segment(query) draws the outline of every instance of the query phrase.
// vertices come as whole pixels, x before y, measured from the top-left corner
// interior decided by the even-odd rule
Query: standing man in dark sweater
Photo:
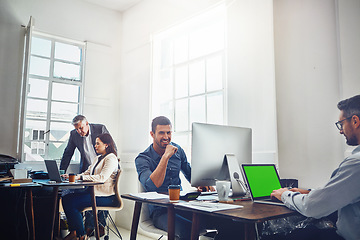
[[[64,151],[61,161],[60,165],[60,169],[66,171],[70,163],[72,157],[76,148],[79,150],[81,156],[80,163],[80,167],[79,172],[83,172],[88,169],[92,162],[96,158],[95,143],[96,137],[100,134],[105,133],[109,133],[105,125],[99,124],[89,124],[85,116],[81,115],[77,115],[77,116],[73,118],[72,123],[75,129],[70,132],[69,140],[67,146]],[[86,231],[90,236],[94,229],[93,222],[92,212],[91,214],[86,214],[85,227],[86,225]],[[105,221],[109,211],[99,211],[98,213],[100,225],[100,236],[104,235],[104,229],[101,225],[105,226]]]

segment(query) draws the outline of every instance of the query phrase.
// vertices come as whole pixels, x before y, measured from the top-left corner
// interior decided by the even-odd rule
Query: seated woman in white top
[[[99,154],[86,171],[80,174],[76,175],[76,180],[92,181],[97,182],[104,182],[104,184],[94,186],[97,206],[113,206],[116,204],[116,200],[114,188],[117,171],[119,168],[119,160],[118,160],[114,142],[110,134],[105,133],[99,135],[96,139],[95,150]],[[91,196],[89,190],[74,191],[62,197],[62,203],[67,219],[70,232],[66,237],[65,240],[70,240],[79,238],[80,240],[87,239],[87,237],[83,223],[82,210],[87,207],[91,207]],[[67,173],[63,177],[68,178]]]

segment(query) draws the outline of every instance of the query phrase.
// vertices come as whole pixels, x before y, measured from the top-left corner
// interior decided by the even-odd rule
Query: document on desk
[[[212,202],[194,201],[191,201],[187,202],[180,202],[175,204],[178,205],[186,207],[195,209],[209,212],[213,212],[217,211],[234,209],[239,208],[243,208],[243,206],[242,205],[238,205],[222,203]]]
[[[162,199],[169,198],[168,195],[164,194],[160,194],[156,192],[144,192],[140,193],[131,193],[128,195],[132,195],[132,196],[144,199],[151,199],[149,200]]]

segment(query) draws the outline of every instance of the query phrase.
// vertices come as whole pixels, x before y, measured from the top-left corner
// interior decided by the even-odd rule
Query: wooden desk
[[[26,202],[26,204],[28,208],[28,212],[27,216],[30,223],[30,236],[31,236],[33,240],[35,240],[35,223],[34,218],[33,199],[32,188],[37,187],[41,187],[41,185],[36,183],[27,183],[13,184],[7,183],[3,185],[0,187],[5,188],[17,188],[26,189],[27,193]]]
[[[98,222],[97,210],[96,205],[96,200],[94,190],[94,185],[99,185],[104,183],[96,182],[83,182],[67,183],[61,182],[63,183],[55,183],[41,182],[40,184],[44,186],[51,187],[53,188],[53,214],[52,221],[51,240],[52,240],[54,236],[54,229],[56,216],[57,216],[59,212],[58,207],[58,202],[59,204],[58,197],[58,192],[59,188],[72,188],[85,187],[89,187],[91,195],[92,203],[92,209],[94,217],[94,221],[95,233],[96,239],[99,240],[100,239]]]
[[[242,208],[212,212],[207,212],[186,207],[170,203],[168,199],[162,199],[154,200],[142,199],[125,193],[122,198],[135,201],[135,205],[130,239],[135,240],[136,238],[142,203],[147,203],[165,207],[168,209],[168,239],[171,240],[175,239],[175,209],[192,212],[193,214],[191,240],[197,240],[199,236],[199,215],[201,214],[210,215],[215,217],[232,219],[244,224],[244,239],[248,240],[252,240],[256,239],[255,224],[263,222],[267,220],[276,219],[298,214],[298,213],[291,210],[283,206],[279,206],[275,205],[254,203],[251,201],[240,201],[233,203],[244,206]]]

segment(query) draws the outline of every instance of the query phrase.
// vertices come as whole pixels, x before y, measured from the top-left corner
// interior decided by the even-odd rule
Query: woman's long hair
[[[98,138],[105,144],[109,145],[108,146],[106,149],[106,155],[111,153],[115,154],[116,157],[117,155],[117,151],[115,147],[115,143],[112,138],[110,134],[106,133],[102,133],[104,134],[100,134],[96,137]]]

